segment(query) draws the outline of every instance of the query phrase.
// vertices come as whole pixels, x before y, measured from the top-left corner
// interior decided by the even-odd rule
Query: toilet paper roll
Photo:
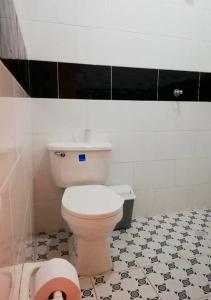
[[[66,296],[66,300],[80,300],[80,289],[78,277],[77,272],[73,266],[67,261],[63,259],[56,258],[49,261],[44,262],[35,274],[34,281],[34,300],[45,300],[49,299],[49,296],[56,291],[62,291]]]

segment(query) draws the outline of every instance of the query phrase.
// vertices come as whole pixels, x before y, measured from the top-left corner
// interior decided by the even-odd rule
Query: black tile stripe
[[[175,101],[192,101],[211,102],[211,73],[152,69],[123,67],[82,64],[64,63],[40,61],[28,61],[24,41],[21,32],[13,0],[0,0],[0,59],[14,76],[20,84],[31,97],[48,98],[90,99],[119,100],[129,100],[133,101],[142,100]],[[175,89],[182,90],[183,94],[176,98],[173,93]]]
[[[81,99],[105,99],[109,100],[111,91],[111,79],[110,77],[111,67],[107,66],[91,65],[80,64],[66,63],[58,63],[59,87],[59,94],[60,98]]]
[[[58,91],[57,70],[57,64],[56,62],[36,61],[30,61],[29,65],[30,69],[30,95],[31,97],[40,98],[58,98]]]
[[[20,59],[3,59],[2,61],[7,68],[12,74],[23,88],[29,95],[30,90],[29,77],[29,62],[28,60]]]
[[[199,97],[199,101],[208,102],[210,102],[211,100],[211,73],[200,73],[200,82]]]
[[[157,83],[158,71],[154,69],[133,68],[125,67],[112,67],[112,99],[117,100],[156,100],[157,96]]]
[[[42,98],[78,99],[119,100],[142,101],[148,100],[155,101],[192,101],[211,102],[211,73],[168,70],[161,70],[141,68],[136,68],[80,64],[66,63],[43,61],[30,61],[23,59],[3,59],[1,60],[25,90],[31,97]],[[173,96],[174,89],[182,90],[183,94],[178,97]]]
[[[160,70],[159,75],[159,76],[158,99],[162,101],[170,101],[168,100],[176,101],[198,101],[198,94],[199,76],[197,72],[180,71],[164,70]],[[182,92],[178,97],[175,97],[174,92],[176,90],[178,90]]]

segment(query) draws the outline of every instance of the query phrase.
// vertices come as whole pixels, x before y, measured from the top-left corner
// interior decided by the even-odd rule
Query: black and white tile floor
[[[211,300],[211,209],[188,212],[178,213],[153,217],[137,219],[133,220],[131,228],[126,230],[114,231],[110,239],[113,265],[113,270],[98,276],[86,277],[80,278],[81,289],[82,293],[82,299],[91,300],[120,300],[146,299],[153,300],[157,299],[166,300],[195,299]],[[68,259],[68,247],[67,242],[70,234],[61,229],[60,231],[54,234],[41,233],[35,240],[36,248],[35,255],[37,261],[49,259],[55,257],[60,257]]]

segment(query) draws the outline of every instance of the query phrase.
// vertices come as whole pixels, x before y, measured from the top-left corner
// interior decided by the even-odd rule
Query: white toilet
[[[90,275],[102,273],[111,269],[112,265],[109,241],[109,237],[116,224],[122,219],[124,199],[108,187],[103,185],[106,179],[108,170],[112,145],[105,143],[73,143],[71,144],[52,144],[48,147],[50,155],[51,171],[56,184],[59,187],[66,188],[62,200],[62,216],[72,231],[76,239],[76,254],[74,263],[80,275]]]

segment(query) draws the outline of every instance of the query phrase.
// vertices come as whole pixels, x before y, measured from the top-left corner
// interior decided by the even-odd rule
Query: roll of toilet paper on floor
[[[66,300],[80,300],[80,289],[77,271],[75,269],[69,262],[63,259],[56,258],[49,261],[44,262],[35,274],[34,279],[34,300],[47,300],[54,292],[59,291],[64,292]]]

